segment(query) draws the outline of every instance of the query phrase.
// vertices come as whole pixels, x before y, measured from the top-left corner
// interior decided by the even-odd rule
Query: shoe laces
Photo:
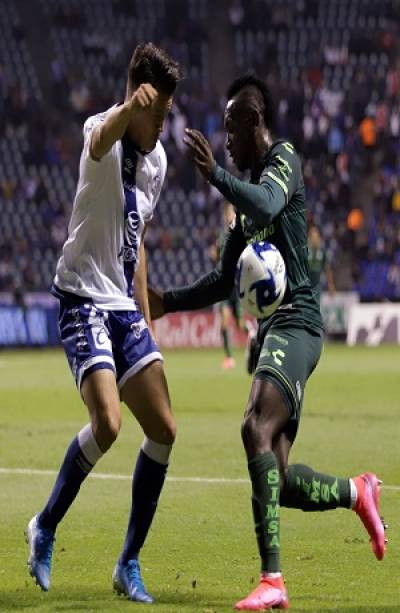
[[[49,567],[51,562],[53,546],[55,539],[54,533],[49,530],[44,528],[40,528],[38,535],[35,540],[35,546],[38,558],[40,558],[40,561]]]
[[[126,565],[127,569],[126,570],[127,576],[129,581],[135,585],[140,591],[146,592],[141,576],[140,570],[140,566],[138,560],[133,559],[128,561]]]

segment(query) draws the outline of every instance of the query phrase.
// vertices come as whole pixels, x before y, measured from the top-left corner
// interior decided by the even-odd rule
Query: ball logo
[[[256,254],[262,259],[264,260],[264,254],[269,251],[273,251],[277,249],[274,246],[267,242],[263,241],[259,242],[256,242],[252,244],[253,249]]]
[[[249,290],[250,293],[255,292],[255,302],[261,311],[266,307],[273,303],[276,298],[276,288],[275,283],[273,277],[268,279],[260,280],[250,285]]]
[[[239,259],[235,277],[235,283],[242,306],[249,314],[260,319],[270,316],[280,305],[284,297],[286,286],[286,273],[284,261],[278,249],[266,241],[252,243],[246,247]]]

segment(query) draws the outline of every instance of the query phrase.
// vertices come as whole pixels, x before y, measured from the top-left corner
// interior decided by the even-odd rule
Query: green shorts
[[[289,423],[286,429],[291,438],[294,439],[298,429],[306,382],[318,363],[323,348],[323,331],[304,327],[297,323],[284,321],[273,322],[267,329],[264,336],[261,340],[261,349],[255,372],[255,378],[272,381],[281,392],[289,412]]]

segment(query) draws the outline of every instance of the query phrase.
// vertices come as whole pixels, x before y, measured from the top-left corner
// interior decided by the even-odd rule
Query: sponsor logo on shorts
[[[130,327],[135,338],[139,340],[142,335],[144,330],[147,329],[147,325],[145,320],[143,319],[142,319],[138,322],[132,323]]]
[[[108,336],[105,329],[103,328],[102,328],[97,332],[96,339],[96,344],[97,346],[101,346],[105,344],[107,342],[108,338]]]

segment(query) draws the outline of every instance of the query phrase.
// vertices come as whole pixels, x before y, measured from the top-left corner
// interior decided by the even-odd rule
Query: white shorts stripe
[[[129,378],[135,375],[147,365],[154,361],[162,361],[163,363],[163,358],[160,352],[153,352],[147,355],[146,355],[141,359],[137,362],[123,374],[117,383],[119,390],[121,390],[123,386]]]
[[[99,355],[89,359],[82,365],[77,374],[77,379],[76,383],[79,391],[81,387],[82,378],[85,372],[92,366],[98,363],[104,362],[109,363],[112,367],[112,368],[115,373],[115,365],[114,361],[112,357],[107,355]]]

